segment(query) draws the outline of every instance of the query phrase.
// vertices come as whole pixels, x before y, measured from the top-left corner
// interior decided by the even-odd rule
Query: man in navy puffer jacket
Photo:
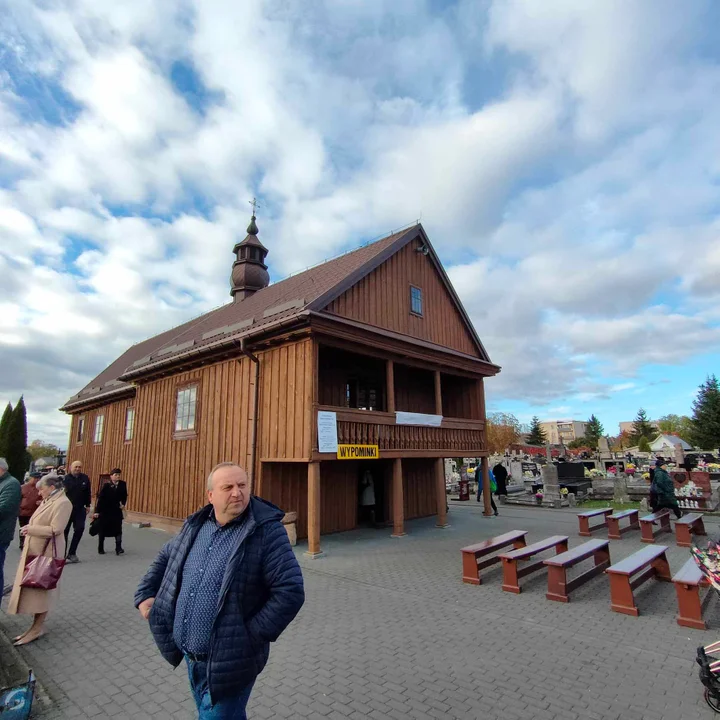
[[[208,476],[208,496],[210,504],[188,518],[179,534],[164,546],[141,582],[135,595],[135,605],[148,622],[162,656],[176,668],[185,657],[191,686],[201,719],[246,718],[245,709],[255,680],[267,662],[270,642],[275,641],[299,611],[305,599],[302,574],[281,521],[284,513],[270,503],[250,495],[246,472],[235,463],[220,463]]]

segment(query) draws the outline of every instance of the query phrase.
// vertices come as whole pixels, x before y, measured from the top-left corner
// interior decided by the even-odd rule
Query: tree
[[[534,416],[531,421],[530,430],[527,439],[527,443],[533,445],[539,445],[544,446],[547,442],[547,437],[541,425],[538,417]]]
[[[692,442],[692,438],[693,428],[692,421],[688,416],[673,414],[669,414],[659,418],[657,425],[659,429],[662,433],[675,435],[690,443]]]
[[[597,448],[599,439],[604,435],[604,428],[602,424],[596,416],[592,414],[587,423],[584,438],[587,445],[594,449]]]
[[[631,435],[631,441],[634,443],[639,445],[641,438],[654,439],[658,434],[655,428],[648,418],[645,410],[641,407],[633,423],[633,431]]]
[[[9,466],[9,470],[12,475],[22,481],[25,474],[29,467],[29,456],[27,452],[27,430],[26,407],[22,396],[13,410],[8,427],[6,457]]]
[[[647,437],[642,436],[640,439],[638,445],[638,449],[640,452],[644,452],[648,453],[651,452],[650,443]]]
[[[567,447],[570,449],[577,449],[589,447],[592,447],[588,442],[585,437],[579,437],[569,443]]]
[[[633,445],[631,434],[627,430],[623,430],[617,437],[609,439],[609,446],[612,452],[621,452]]]
[[[9,401],[0,420],[0,457],[6,457],[7,449],[7,436],[13,409],[11,404]]]
[[[30,444],[27,449],[33,461],[35,461],[43,457],[49,457],[56,458],[59,452],[58,446],[39,439],[35,439]]]
[[[488,448],[492,454],[503,454],[513,444],[517,442],[521,434],[519,421],[515,416],[509,413],[503,413],[497,412],[490,414],[487,418],[486,432]]]
[[[714,374],[707,377],[705,382],[700,385],[696,399],[693,403],[692,432],[692,444],[699,449],[704,450],[716,449],[720,444],[720,388],[716,377]]]

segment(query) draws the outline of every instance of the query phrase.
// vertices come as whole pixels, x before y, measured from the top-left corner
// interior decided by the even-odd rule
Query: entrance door
[[[358,462],[357,493],[358,517],[358,526],[363,527],[373,526],[373,520],[375,526],[385,525],[386,519],[386,463],[381,461]],[[367,502],[374,494],[374,507],[363,504],[363,495]],[[372,484],[372,493],[368,489],[368,479]]]

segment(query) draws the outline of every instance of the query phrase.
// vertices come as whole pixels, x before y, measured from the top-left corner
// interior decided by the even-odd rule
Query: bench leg
[[[665,532],[672,533],[669,514],[666,514],[661,518],[660,523],[660,527],[659,532]]]
[[[518,565],[516,560],[502,558],[503,568],[503,579],[502,590],[518,594],[521,592],[518,575]]]
[[[708,627],[702,617],[702,607],[700,599],[699,585],[689,585],[681,583],[674,583],[677,596],[679,613],[676,617],[677,625],[697,629],[704,630]]]
[[[663,581],[671,581],[672,578],[669,565],[665,553],[664,553],[651,562],[651,566],[654,568],[657,579]]]
[[[606,567],[610,566],[610,555],[609,548],[601,548],[596,551],[593,555],[595,567],[602,566]]]
[[[641,541],[644,543],[655,543],[655,538],[653,530],[653,524],[649,522],[641,522]]]
[[[569,598],[566,587],[566,570],[564,567],[552,566],[548,566],[548,590],[546,594],[546,599],[562,602],[569,602]]]
[[[579,524],[579,535],[581,536],[590,537],[591,535],[589,524],[589,518],[585,517],[578,516]]]
[[[621,539],[619,524],[619,520],[614,518],[608,517],[607,523],[608,529],[608,539]]]
[[[703,536],[707,535],[702,517],[696,521],[695,526],[693,531],[696,535]]]
[[[526,547],[526,541],[524,537],[518,539],[513,542],[513,548],[516,549],[520,549]]]
[[[677,524],[675,525],[676,535],[676,544],[680,547],[691,547],[691,529],[689,525]]]
[[[629,578],[624,575],[610,574],[610,584],[611,606],[612,611],[637,617],[639,612],[635,604],[634,598]]]
[[[480,574],[478,568],[477,559],[474,553],[462,553],[462,566],[463,574],[462,579],[464,583],[477,585],[481,584]]]

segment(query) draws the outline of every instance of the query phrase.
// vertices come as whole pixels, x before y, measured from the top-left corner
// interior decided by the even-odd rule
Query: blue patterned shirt
[[[248,511],[244,512],[240,517],[223,526],[218,525],[213,510],[199,531],[184,563],[181,585],[176,604],[173,631],[175,643],[182,651],[194,654],[207,654],[213,624],[217,613],[220,593],[226,568],[234,550],[244,538]]]

